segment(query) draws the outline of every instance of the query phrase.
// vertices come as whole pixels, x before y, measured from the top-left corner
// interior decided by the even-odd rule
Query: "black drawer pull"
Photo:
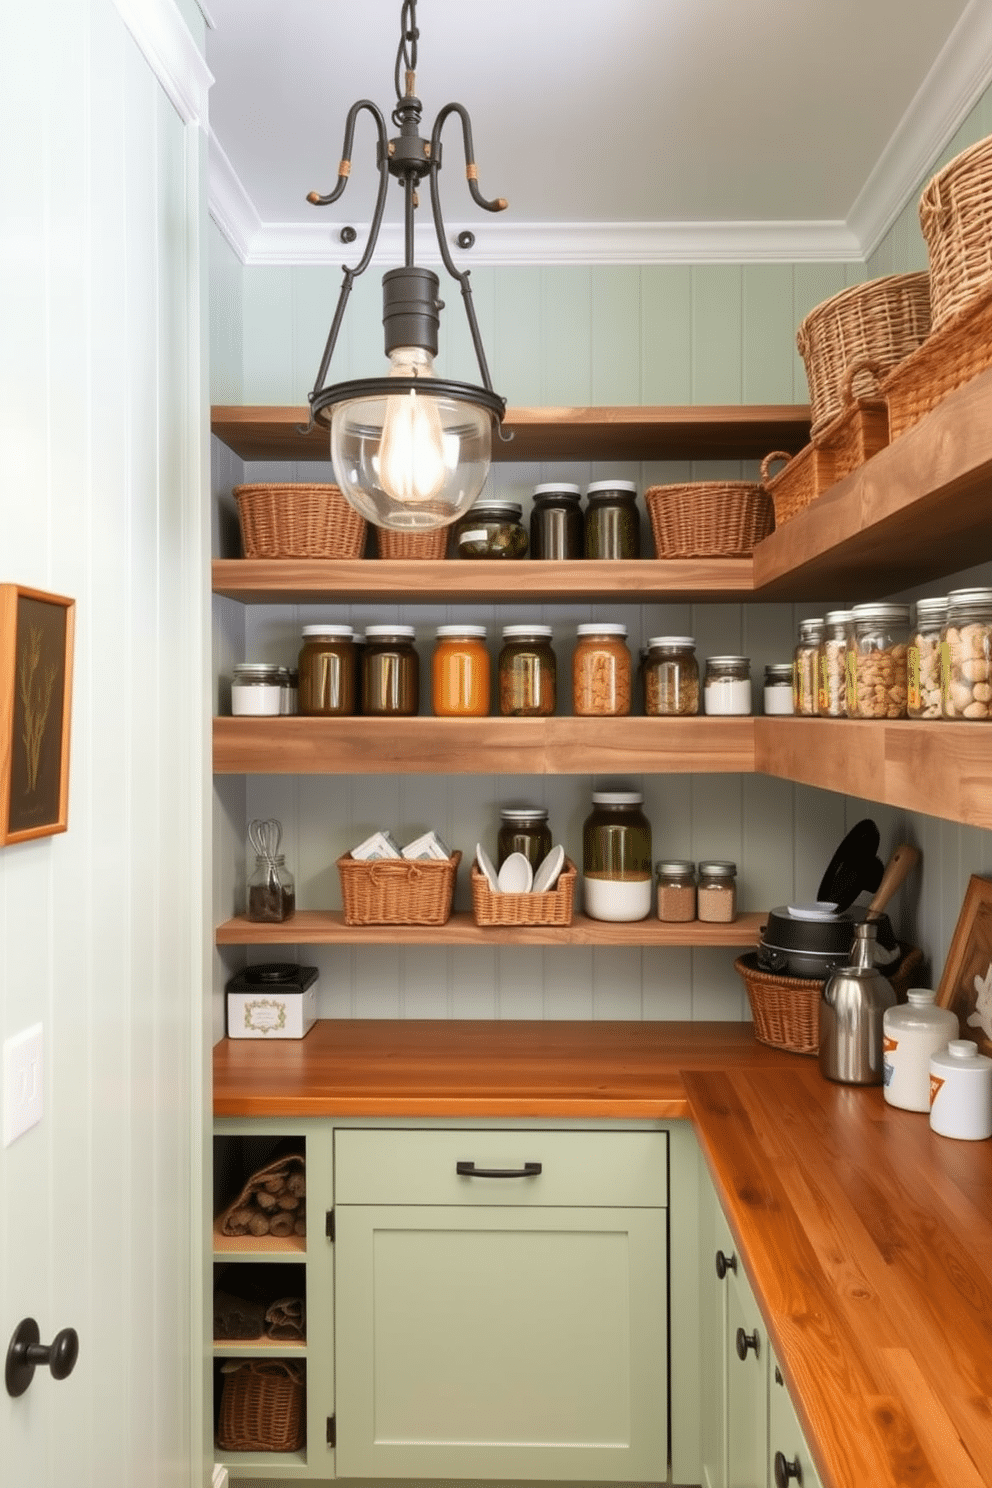
[[[456,1175],[461,1176],[494,1179],[528,1178],[540,1175],[542,1171],[542,1164],[538,1162],[525,1162],[521,1168],[508,1169],[500,1168],[478,1168],[474,1161],[456,1161]]]
[[[746,1360],[749,1350],[753,1350],[756,1358],[759,1357],[760,1344],[757,1330],[750,1334],[746,1333],[743,1327],[739,1327],[736,1331],[736,1351],[739,1358],[742,1362]]]
[[[789,1488],[790,1479],[795,1479],[798,1485],[802,1485],[802,1476],[801,1465],[797,1456],[793,1462],[789,1462],[781,1451],[777,1451],[774,1456],[774,1479],[776,1488]]]
[[[717,1250],[715,1258],[716,1273],[720,1281],[724,1279],[729,1271],[737,1272],[737,1260],[736,1255],[732,1253],[730,1256],[725,1255],[721,1250]]]

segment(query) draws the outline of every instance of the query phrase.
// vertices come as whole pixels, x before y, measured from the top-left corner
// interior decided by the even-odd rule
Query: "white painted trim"
[[[866,260],[870,256],[909,201],[919,192],[946,146],[992,80],[992,3],[988,0],[971,0],[882,154],[852,208],[847,220]]]
[[[206,128],[208,112],[208,95],[213,79],[205,60],[173,0],[112,0],[119,15],[184,124],[194,123]]]

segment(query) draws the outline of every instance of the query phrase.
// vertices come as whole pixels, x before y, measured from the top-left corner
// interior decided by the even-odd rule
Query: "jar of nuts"
[[[892,719],[906,717],[908,682],[907,665],[910,607],[904,604],[873,603],[854,606],[852,610],[852,636],[848,645],[847,711],[849,716],[859,718]]]
[[[818,685],[816,710],[818,715],[829,717],[846,717],[846,656],[851,624],[851,612],[846,610],[827,611],[824,618],[823,635],[818,648],[817,665]]]
[[[626,716],[631,710],[631,656],[626,643],[627,627],[623,623],[592,622],[577,626],[577,644],[573,659],[573,711],[576,716]]]
[[[917,600],[915,625],[911,633],[907,655],[908,681],[907,716],[913,719],[941,718],[940,651],[948,605],[946,596]]]
[[[948,596],[948,610],[941,646],[941,693],[943,717],[963,720],[986,721],[992,717],[992,589],[952,590]]]
[[[696,715],[699,711],[699,669],[695,654],[695,638],[680,636],[659,636],[649,639],[643,667],[645,713],[650,716],[675,715]]]
[[[800,621],[799,637],[794,654],[794,674],[793,693],[794,713],[803,716],[815,716],[817,703],[817,672],[818,648],[823,636],[824,623],[821,617]]]

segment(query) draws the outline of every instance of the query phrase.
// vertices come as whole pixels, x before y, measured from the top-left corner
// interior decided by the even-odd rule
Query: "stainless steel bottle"
[[[895,1004],[896,996],[890,983],[873,965],[876,930],[874,923],[867,921],[856,925],[851,965],[840,968],[826,981],[820,1001],[819,1026],[819,1068],[826,1078],[844,1083],[866,1085],[883,1083],[883,1021],[885,1010]]]

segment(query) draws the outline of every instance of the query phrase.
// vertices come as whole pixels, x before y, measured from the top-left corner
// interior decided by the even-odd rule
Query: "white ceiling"
[[[992,77],[992,0],[610,0],[419,0],[419,90],[426,138],[440,107],[455,100],[470,110],[482,194],[508,198],[509,210],[496,217],[476,209],[467,193],[458,118],[445,127],[442,199],[450,239],[464,226],[477,234],[470,264],[859,258],[867,257]],[[350,182],[338,204],[320,209],[305,202],[309,190],[330,191],[335,184],[347,109],[360,97],[379,104],[392,137],[393,69],[399,37],[400,0],[205,0],[210,19],[211,213],[246,263],[356,262],[363,241],[344,251],[338,236],[342,225],[368,225],[376,183],[374,127],[366,114],[358,124]],[[381,242],[384,257],[401,257],[401,192],[392,182]],[[426,236],[430,221],[426,182],[421,192]]]

